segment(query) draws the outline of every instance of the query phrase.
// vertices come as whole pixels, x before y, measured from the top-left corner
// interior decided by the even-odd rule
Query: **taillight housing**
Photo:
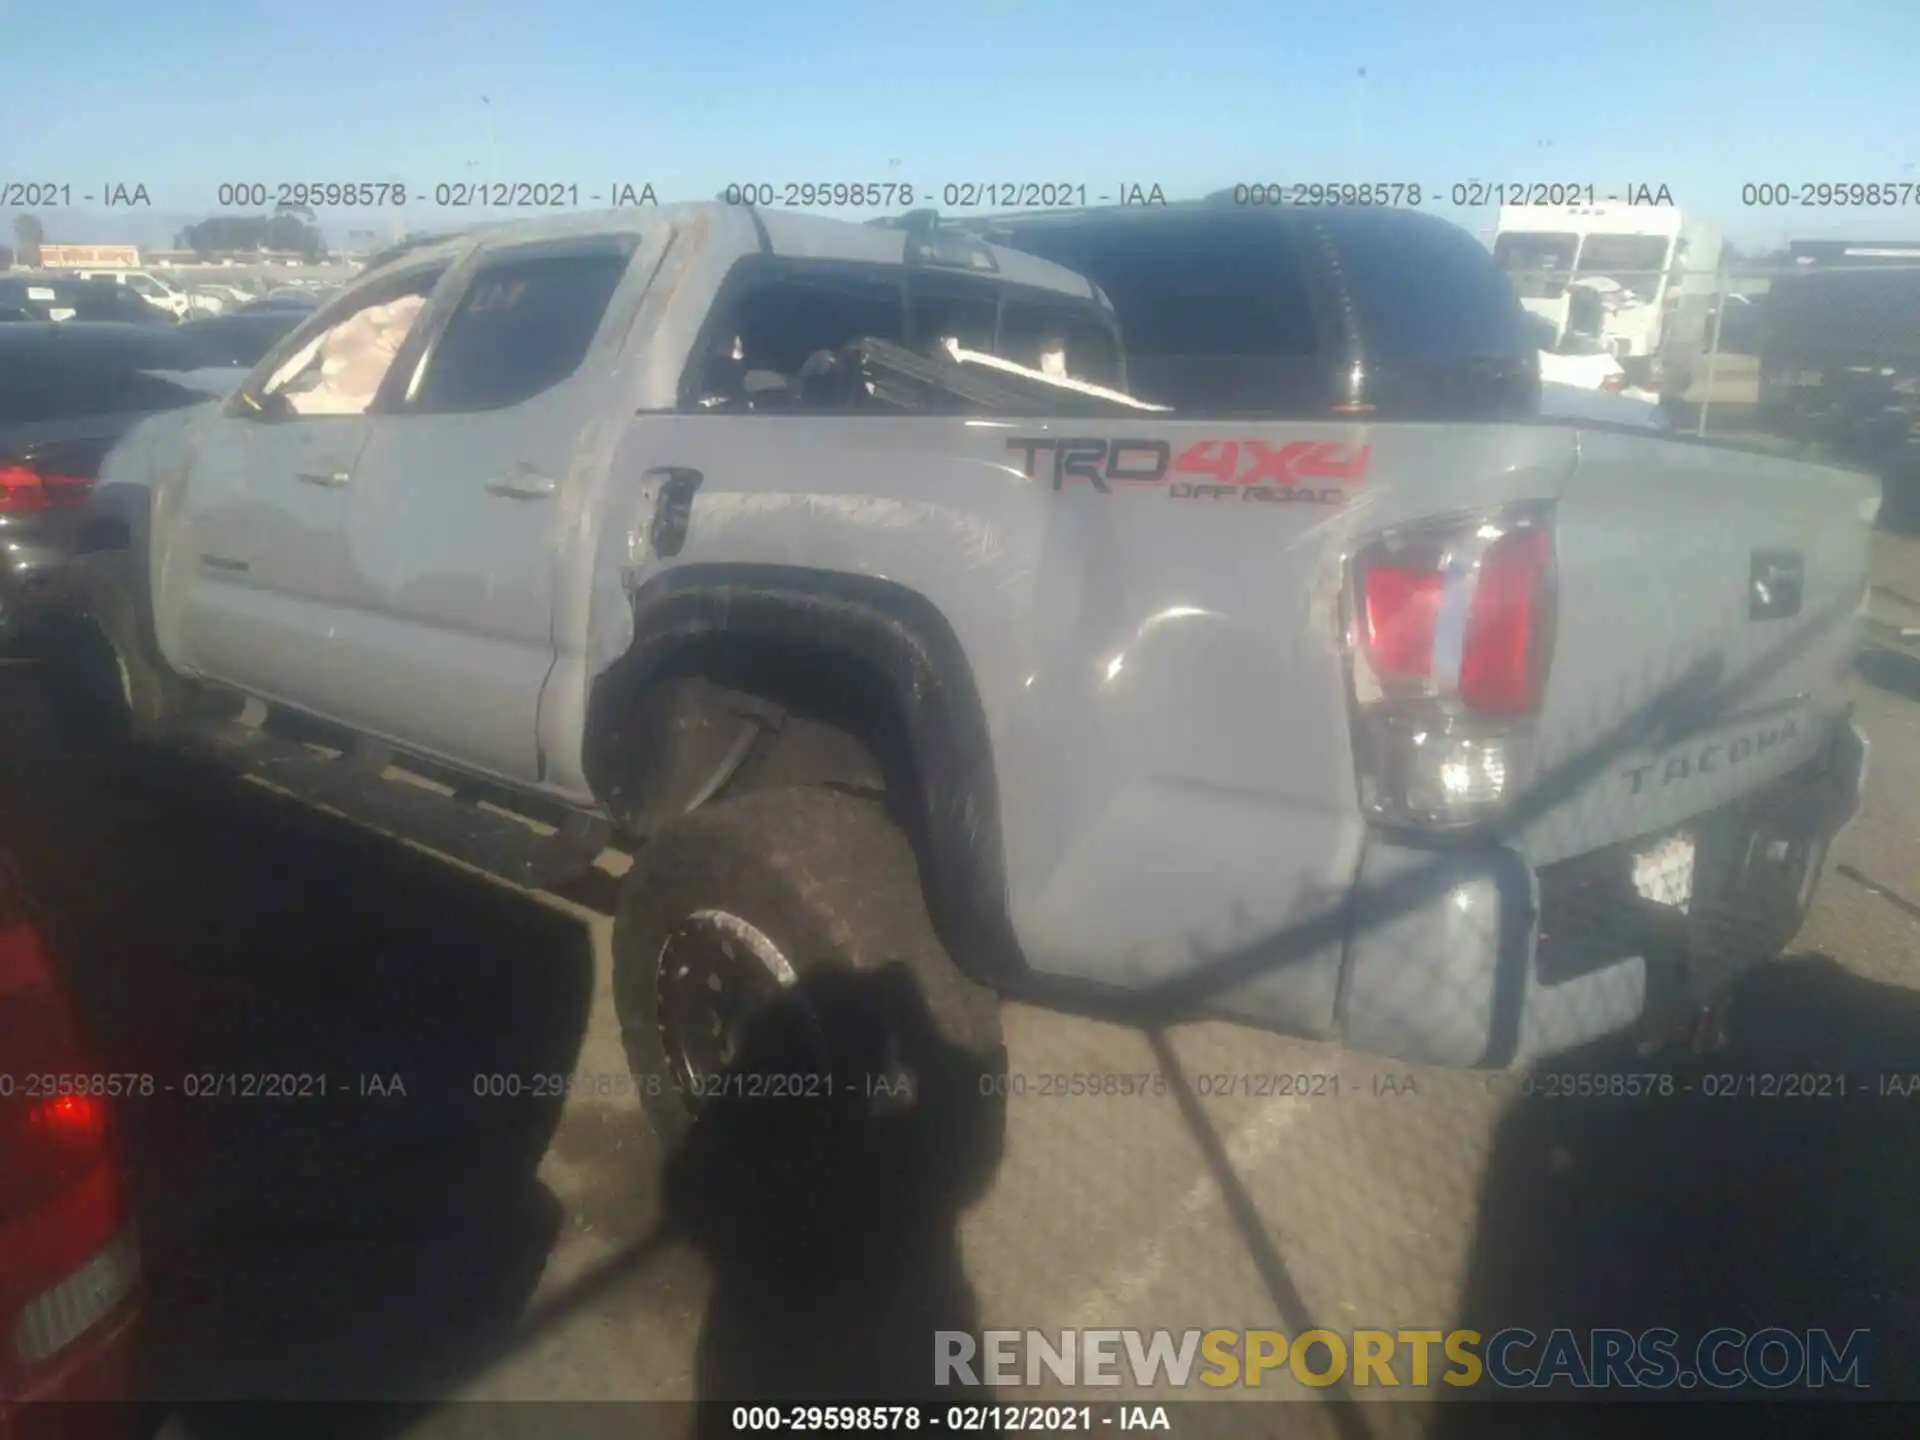
[[[1617,394],[1627,389],[1627,378],[1623,371],[1604,376],[1599,387],[1603,392]]]
[[[1478,825],[1499,817],[1523,782],[1552,653],[1556,582],[1549,510],[1533,505],[1410,527],[1381,535],[1356,553],[1349,564],[1346,616],[1361,798],[1368,815],[1381,823],[1444,830]]]
[[[19,452],[0,452],[0,514],[31,512],[78,507],[87,503],[105,458],[117,438],[111,432],[36,443]]]
[[[77,507],[86,503],[94,483],[93,478],[45,472],[24,464],[2,464],[0,468],[0,514],[30,512]]]
[[[7,1402],[60,1395],[85,1382],[76,1355],[99,1362],[97,1336],[119,1336],[137,1294],[140,1269],[138,1246],[103,1068],[56,976],[39,931],[30,921],[10,913],[0,924],[0,1434],[7,1434]]]

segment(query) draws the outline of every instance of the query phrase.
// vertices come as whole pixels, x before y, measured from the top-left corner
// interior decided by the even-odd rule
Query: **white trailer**
[[[1559,342],[1602,349],[1620,360],[1633,382],[1673,394],[1685,390],[1706,350],[1708,323],[1720,286],[1721,238],[1710,226],[1672,205],[1611,202],[1572,206],[1502,206],[1493,245],[1496,259],[1512,280],[1525,309],[1552,322]]]

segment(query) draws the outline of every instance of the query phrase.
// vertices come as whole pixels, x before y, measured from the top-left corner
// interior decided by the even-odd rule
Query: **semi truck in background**
[[[1605,352],[1619,361],[1632,385],[1675,396],[1687,390],[1707,353],[1711,317],[1720,285],[1722,238],[1707,224],[1675,206],[1607,201],[1585,206],[1501,206],[1494,241],[1494,256],[1513,283],[1525,309],[1553,324],[1557,348],[1573,353]]]

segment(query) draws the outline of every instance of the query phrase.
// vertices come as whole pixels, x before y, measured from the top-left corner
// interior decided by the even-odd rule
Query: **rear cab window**
[[[752,257],[741,260],[727,279],[680,387],[683,410],[728,410],[768,404],[815,406],[844,401],[844,389],[817,383],[834,372],[844,351],[861,341],[880,341],[934,362],[947,361],[953,347],[1096,385],[1114,387],[1125,377],[1112,317],[1090,298],[934,267]]]

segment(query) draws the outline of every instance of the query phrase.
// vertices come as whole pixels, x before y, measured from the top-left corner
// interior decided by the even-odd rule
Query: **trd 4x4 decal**
[[[1013,437],[1007,441],[1008,448],[1023,455],[1022,473],[1032,480],[1047,475],[1056,492],[1072,481],[1084,481],[1103,494],[1117,487],[1165,488],[1170,498],[1202,500],[1234,499],[1337,504],[1344,502],[1348,489],[1364,480],[1371,448],[1323,441],[1299,441],[1275,445],[1261,439],[1203,440],[1186,445],[1177,455],[1168,441],[1134,437],[1115,439],[1089,438]],[[1312,485],[1312,481],[1338,481],[1339,485]]]

